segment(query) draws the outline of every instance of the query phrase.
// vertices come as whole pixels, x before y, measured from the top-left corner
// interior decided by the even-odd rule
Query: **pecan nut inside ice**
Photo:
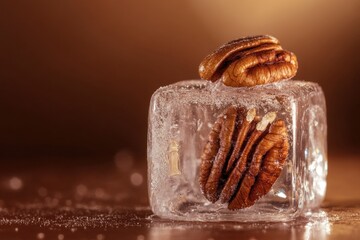
[[[201,158],[199,182],[203,193],[209,201],[214,202],[219,200],[223,203],[228,203],[228,208],[233,210],[245,208],[253,205],[258,199],[267,194],[278,177],[279,177],[288,156],[289,148],[288,135],[285,123],[282,119],[276,119],[276,112],[270,112],[261,117],[256,115],[256,109],[251,109],[239,108],[231,106],[226,109],[215,122],[203,151]]]

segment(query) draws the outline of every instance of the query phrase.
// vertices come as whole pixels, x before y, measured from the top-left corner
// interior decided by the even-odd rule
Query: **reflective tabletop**
[[[14,163],[1,169],[0,186],[0,239],[95,239],[99,240],[110,239],[201,239],[212,240],[236,238],[249,239],[360,239],[360,189],[358,185],[360,181],[360,158],[356,156],[341,156],[330,158],[329,165],[328,188],[326,198],[321,209],[315,211],[310,215],[301,217],[291,222],[277,223],[264,222],[250,223],[226,222],[213,223],[199,222],[183,222],[161,219],[153,215],[150,209],[147,197],[146,168],[146,160],[135,159],[131,155],[121,153],[113,157],[103,157],[95,164],[87,164],[87,159],[68,158],[62,157],[47,157],[10,160]]]

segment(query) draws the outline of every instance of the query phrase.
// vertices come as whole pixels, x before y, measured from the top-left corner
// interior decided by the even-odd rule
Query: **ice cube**
[[[149,195],[151,207],[154,213],[161,217],[172,219],[195,221],[283,221],[290,220],[308,210],[319,206],[325,195],[327,168],[327,134],[325,99],[321,88],[318,84],[310,82],[290,80],[252,87],[233,88],[225,86],[221,82],[214,83],[202,80],[193,80],[180,82],[160,88],[152,95],[149,112],[148,143],[148,173]],[[269,112],[276,112],[277,116],[285,121],[289,136],[290,150],[286,163],[280,175],[269,192],[250,207],[235,211],[227,209],[227,204],[209,202],[204,196],[200,189],[199,180],[199,168],[201,154],[208,138],[209,133],[216,119],[229,106],[240,106],[249,109],[255,108],[261,117]]]

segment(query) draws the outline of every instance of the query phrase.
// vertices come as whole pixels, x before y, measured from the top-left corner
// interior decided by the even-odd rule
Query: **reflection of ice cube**
[[[197,80],[181,82],[158,89],[154,94],[151,101],[149,115],[148,144],[148,162],[149,194],[151,206],[155,214],[160,216],[174,219],[208,221],[226,220],[239,221],[278,220],[288,220],[309,208],[318,206],[325,194],[327,167],[326,144],[326,117],[325,100],[321,89],[316,83],[297,81],[284,81],[276,83],[248,88],[231,88],[218,83]],[[260,116],[271,111],[276,111],[278,118],[285,120],[288,128],[290,147],[289,155],[286,166],[268,194],[256,202],[254,206],[246,209],[235,211],[227,210],[227,205],[218,203],[213,204],[208,202],[201,192],[198,180],[198,170],[202,151],[214,122],[221,112],[229,105],[242,106],[248,108],[256,108]]]

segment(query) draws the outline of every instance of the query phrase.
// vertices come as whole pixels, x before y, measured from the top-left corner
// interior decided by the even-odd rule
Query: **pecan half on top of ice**
[[[251,206],[260,198],[269,192],[273,184],[279,176],[288,156],[289,146],[287,129],[284,121],[276,118],[276,112],[270,112],[261,117],[257,115],[255,109],[246,110],[248,109],[230,106],[218,118],[214,124],[201,157],[200,174],[200,183],[201,189],[207,199],[213,203],[219,200],[223,203],[228,203],[228,208],[232,210],[244,208]]]
[[[206,57],[201,63],[199,67],[200,78],[213,81],[220,79],[225,85],[235,87],[248,86],[252,86],[274,82],[294,77],[297,71],[298,65],[296,57],[293,53],[282,49],[277,39],[271,36],[263,35],[243,38],[232,41],[224,45]]]

